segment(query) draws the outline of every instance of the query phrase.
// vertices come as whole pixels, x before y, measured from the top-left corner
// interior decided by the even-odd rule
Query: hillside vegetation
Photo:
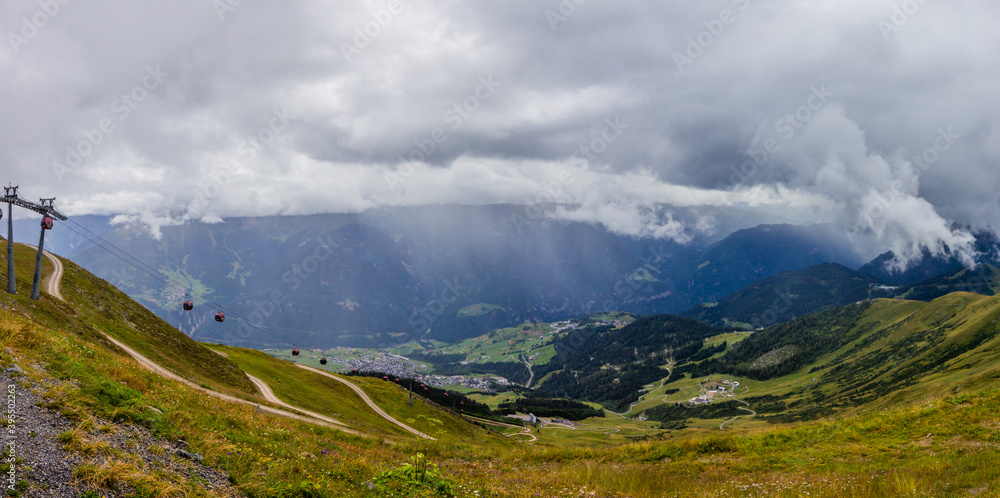
[[[664,377],[668,372],[663,368],[670,362],[684,359],[695,354],[702,349],[704,340],[718,334],[720,330],[697,321],[672,315],[655,315],[638,319],[623,327],[606,325],[586,327],[573,331],[555,343],[556,354],[547,364],[537,368],[539,376],[547,375],[545,382],[538,388],[539,392],[553,397],[560,396],[600,403],[615,411],[621,411],[638,398],[638,391],[644,385]]]
[[[880,297],[891,297],[893,293],[873,277],[850,269],[839,264],[827,263],[801,270],[785,272],[755,282],[716,302],[700,304],[681,314],[717,326],[734,326],[750,328],[761,328],[830,308]]]
[[[91,297],[114,290],[67,263],[66,303],[0,294],[0,340],[11,352],[0,350],[0,365],[17,362],[25,373],[12,375],[21,389],[37,389],[46,395],[46,405],[74,421],[74,428],[58,438],[81,462],[74,470],[75,486],[94,495],[177,496],[229,496],[228,490],[208,488],[197,473],[184,473],[176,466],[157,466],[99,443],[94,434],[122,432],[125,425],[141,426],[158,437],[148,450],[163,453],[167,442],[182,440],[188,449],[204,456],[203,464],[222,470],[240,493],[254,497],[382,497],[403,496],[514,497],[619,497],[784,495],[837,496],[994,495],[1000,492],[1000,392],[986,389],[996,380],[994,327],[999,307],[995,298],[958,294],[927,303],[879,300],[845,320],[866,333],[800,369],[822,367],[835,371],[836,361],[865,362],[865,351],[879,351],[928,329],[943,337],[922,337],[907,354],[872,367],[873,382],[894,382],[901,368],[925,368],[918,382],[873,400],[851,417],[758,429],[689,429],[673,431],[652,428],[630,441],[617,436],[610,418],[585,420],[579,428],[542,428],[537,442],[519,443],[468,424],[428,404],[409,415],[445,432],[436,443],[382,430],[376,421],[362,427],[372,433],[362,437],[319,425],[259,413],[251,406],[226,402],[181,383],[160,378],[100,338],[96,324],[111,328],[132,346],[163,357],[214,389],[240,393],[242,367],[253,371],[289,398],[300,389],[303,403],[315,392],[315,410],[338,410],[357,403],[314,378],[285,370],[284,363],[244,350],[220,348],[230,359],[192,341],[195,360],[155,344],[187,344],[178,332],[141,321],[141,308],[126,299],[116,303]],[[640,348],[640,336],[679,349],[716,330],[674,317],[651,317],[639,324],[634,344],[611,329],[596,332],[600,342]],[[405,392],[390,383],[369,379],[363,386],[385,408],[405,420]],[[0,467],[5,474],[12,467],[30,495],[34,474],[46,471],[40,462],[21,461]],[[656,339],[663,326],[684,330],[679,339]],[[233,372],[225,382],[208,378],[219,368]],[[30,259],[30,250],[18,248],[18,258]],[[639,354],[659,355],[652,346]],[[18,277],[31,271],[25,262]],[[572,444],[577,436],[589,444]]]
[[[774,421],[804,420],[865,407],[881,407],[912,403],[958,393],[1000,386],[1000,298],[968,293],[953,293],[930,302],[880,299],[826,311],[765,329],[734,345],[723,355],[703,362],[680,364],[674,374],[689,374],[692,379],[717,374],[730,375],[751,388],[744,399],[764,417]]]

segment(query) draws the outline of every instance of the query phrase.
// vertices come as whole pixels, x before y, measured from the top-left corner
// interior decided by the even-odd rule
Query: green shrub
[[[410,458],[411,462],[395,469],[385,471],[377,475],[373,481],[377,490],[384,496],[401,497],[414,496],[429,496],[452,497],[454,493],[454,484],[449,480],[440,476],[437,464],[429,463],[423,453],[418,453]]]

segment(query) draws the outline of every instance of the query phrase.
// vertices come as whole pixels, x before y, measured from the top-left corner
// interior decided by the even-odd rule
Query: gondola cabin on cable
[[[184,301],[182,305],[182,309],[186,311],[191,311],[193,308],[193,302],[191,301],[190,294],[186,293],[185,296]]]
[[[300,353],[298,349],[296,348],[292,350],[292,355],[294,356],[298,356]]]
[[[351,370],[350,375],[359,375],[359,371],[356,369],[352,369],[352,372]]]
[[[53,219],[49,217],[46,217],[41,220],[41,227],[46,230],[52,229],[54,223]]]
[[[215,314],[215,321],[219,322],[223,322],[225,319],[225,317],[224,313],[220,312],[219,312]]]
[[[328,361],[327,358],[321,358],[320,360],[320,364],[322,365],[326,365]]]

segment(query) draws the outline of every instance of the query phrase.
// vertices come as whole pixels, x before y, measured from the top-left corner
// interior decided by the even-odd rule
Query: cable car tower
[[[53,228],[53,218],[65,221],[67,217],[58,212],[54,206],[54,198],[41,198],[37,204],[21,198],[18,194],[18,186],[6,186],[4,190],[4,196],[0,201],[8,204],[8,270],[7,293],[16,294],[15,271],[13,251],[13,222],[12,209],[14,205],[39,213],[43,216],[41,223],[41,232],[38,247],[32,290],[30,298],[37,301],[40,297],[40,287],[42,260],[44,255],[44,241],[45,231]]]

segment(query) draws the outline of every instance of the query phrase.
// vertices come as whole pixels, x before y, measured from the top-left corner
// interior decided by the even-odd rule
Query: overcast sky
[[[67,215],[131,213],[150,223],[238,216],[357,211],[387,205],[555,202],[561,217],[602,223],[620,233],[674,238],[684,231],[665,206],[752,206],[797,221],[835,221],[843,230],[905,255],[920,247],[963,246],[969,237],[950,228],[953,221],[980,227],[997,225],[1000,145],[998,61],[1000,4],[984,0],[873,0],[543,1],[258,2],[231,0],[172,0],[168,2],[42,0],[0,3],[6,46],[0,51],[1,181],[19,184],[25,197],[53,196]]]

